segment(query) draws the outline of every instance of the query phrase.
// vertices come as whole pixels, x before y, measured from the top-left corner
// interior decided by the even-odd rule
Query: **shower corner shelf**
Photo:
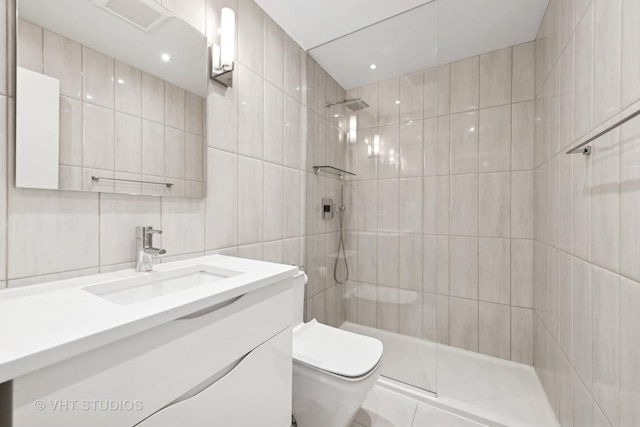
[[[330,166],[313,166],[313,169],[316,175],[320,173],[320,171],[325,171],[333,174],[338,175],[338,179],[341,180],[347,176],[356,176],[356,174],[351,172]]]

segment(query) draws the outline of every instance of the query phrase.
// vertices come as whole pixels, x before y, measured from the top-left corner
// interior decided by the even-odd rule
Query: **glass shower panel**
[[[319,101],[324,71],[346,90],[345,108],[341,111],[327,105],[344,101],[331,98],[333,91],[326,91],[326,104],[315,102],[313,126],[322,121],[322,114],[345,123],[346,169],[357,173],[342,180],[343,201],[344,250],[337,251],[339,238],[326,240],[328,254],[325,275],[332,275],[337,259],[339,277],[343,278],[348,264],[349,278],[338,297],[345,311],[343,329],[378,338],[385,344],[381,376],[433,393],[437,392],[438,305],[444,312],[449,300],[438,296],[437,276],[439,251],[448,251],[448,245],[440,241],[431,209],[435,204],[436,175],[434,154],[438,130],[437,124],[438,2],[433,1],[310,50],[309,54],[315,66],[313,98]],[[323,137],[321,132],[311,130],[310,137],[316,153]],[[320,186],[333,182],[329,176]],[[316,201],[318,193],[307,194]],[[314,250],[319,247],[315,239]]]

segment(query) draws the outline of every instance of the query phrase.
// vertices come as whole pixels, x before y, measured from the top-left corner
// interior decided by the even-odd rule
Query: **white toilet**
[[[293,413],[298,427],[349,427],[354,416],[378,378],[384,346],[379,340],[330,327],[319,323],[314,319],[307,323],[303,323],[304,291],[308,276],[301,272],[294,280],[293,359]]]

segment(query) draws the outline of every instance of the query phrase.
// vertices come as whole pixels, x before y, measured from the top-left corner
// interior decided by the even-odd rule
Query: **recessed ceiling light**
[[[170,61],[171,60],[171,56],[167,53],[163,53],[161,56],[161,59],[166,62]]]
[[[120,78],[116,81],[120,84],[124,84],[126,82],[121,78]]]
[[[395,103],[396,104],[400,104],[400,100],[396,100]]]
[[[371,69],[373,70],[377,68],[376,64],[371,64],[370,66],[370,70]]]
[[[339,114],[333,114],[335,115],[332,117],[337,118],[339,117]]]

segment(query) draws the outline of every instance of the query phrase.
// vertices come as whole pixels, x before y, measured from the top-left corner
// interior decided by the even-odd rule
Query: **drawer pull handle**
[[[253,350],[247,353],[223,368],[219,371],[204,381],[174,400],[151,414],[133,426],[134,427],[139,425],[159,412],[186,400],[190,399],[201,393],[232,372]]]
[[[242,298],[245,295],[241,295],[230,299],[214,305],[195,312],[181,317],[177,320],[186,320],[201,317],[208,314],[223,308],[234,303]]]

